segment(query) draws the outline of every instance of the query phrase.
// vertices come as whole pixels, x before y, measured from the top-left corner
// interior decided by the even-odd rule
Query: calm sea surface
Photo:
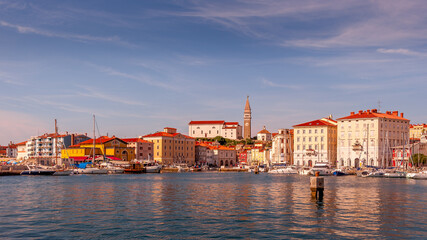
[[[173,239],[228,238],[341,238],[387,238],[402,239],[427,238],[427,181],[398,179],[358,178],[354,176],[338,177],[325,177],[325,195],[322,203],[312,199],[309,188],[309,177],[303,176],[239,173],[171,173],[166,174],[116,175],[81,175],[60,177],[46,176],[20,176],[0,177],[0,238],[65,239],[93,239],[160,238]]]

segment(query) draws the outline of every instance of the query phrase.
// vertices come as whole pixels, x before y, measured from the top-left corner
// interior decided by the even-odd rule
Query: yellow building
[[[422,135],[423,135],[427,134],[427,124],[417,124],[415,125],[411,124],[409,130],[409,137],[415,139],[420,139]]]
[[[182,164],[186,164],[190,166],[195,164],[195,139],[191,137],[176,132],[176,128],[164,128],[164,132],[159,132],[152,134],[147,135],[141,137],[145,140],[152,142],[154,145],[153,155],[154,160],[165,165]]]
[[[63,158],[71,158],[76,160],[74,161],[82,161],[93,158],[94,153],[95,155],[95,158],[105,156],[112,159],[117,160],[129,161],[135,159],[135,149],[127,146],[126,142],[116,137],[111,137],[101,136],[95,140],[95,147],[93,139],[88,140],[80,143],[76,145],[71,146],[67,149],[63,149],[61,156]],[[95,153],[93,151],[94,147],[95,149]]]
[[[270,159],[270,150],[262,147],[255,147],[251,149],[251,161],[250,165],[264,165],[269,163]]]
[[[337,155],[337,122],[330,117],[308,122],[293,126],[294,128],[294,165],[312,166],[317,162],[327,162],[332,165],[336,165]]]

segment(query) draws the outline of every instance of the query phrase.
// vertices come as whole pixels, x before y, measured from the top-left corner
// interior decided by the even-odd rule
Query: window
[[[324,132],[322,128],[321,131],[322,134]]]
[[[315,137],[315,142],[319,141],[318,140],[318,137]]]
[[[303,130],[302,133],[305,134],[305,130]]]
[[[316,130],[315,128],[314,133],[317,134],[317,129]]]
[[[301,131],[297,130],[297,134],[301,133],[299,132]]]
[[[195,130],[193,130],[193,134],[195,134]]]
[[[308,140],[309,140],[310,143],[312,140],[312,138],[310,136]]]
[[[308,130],[308,133],[311,134],[311,130],[312,129]]]
[[[305,137],[303,137],[303,142],[305,142]]]
[[[297,137],[297,142],[300,142],[300,137]]]

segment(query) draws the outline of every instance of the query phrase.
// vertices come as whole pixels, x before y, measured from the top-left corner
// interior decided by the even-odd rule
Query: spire
[[[251,111],[250,105],[249,102],[249,96],[247,96],[246,104],[245,107],[245,111]]]

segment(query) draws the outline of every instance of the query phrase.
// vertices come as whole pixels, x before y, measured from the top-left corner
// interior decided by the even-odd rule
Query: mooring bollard
[[[324,179],[323,177],[319,177],[319,172],[315,172],[315,177],[311,177],[310,180],[310,187],[312,195],[312,197],[317,199],[321,201],[323,199],[324,183]]]

